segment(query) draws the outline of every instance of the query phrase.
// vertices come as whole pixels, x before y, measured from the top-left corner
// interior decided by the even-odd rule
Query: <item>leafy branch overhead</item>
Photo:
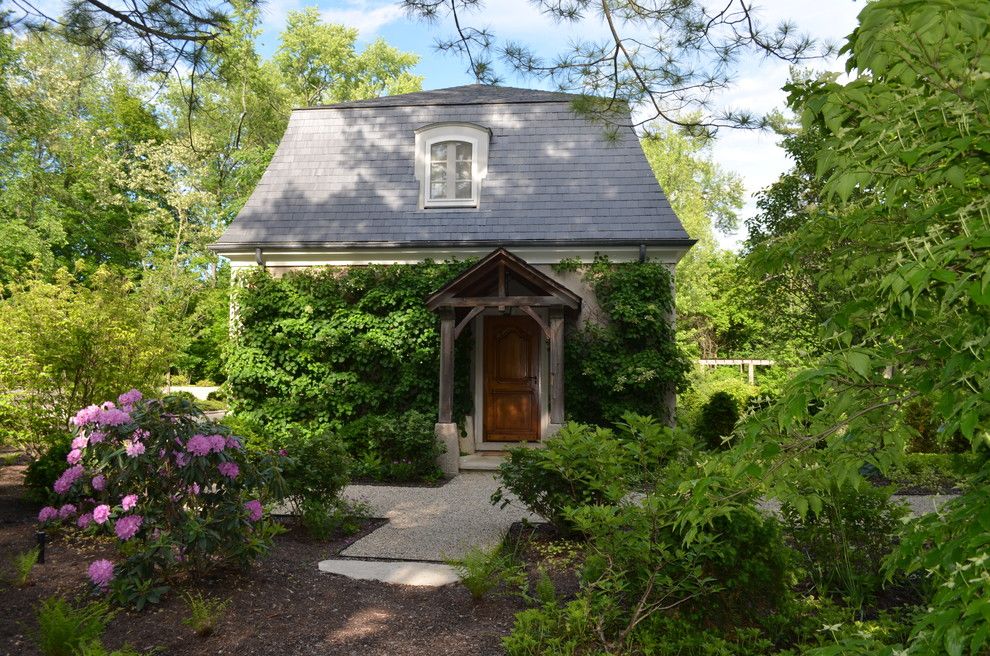
[[[206,47],[218,41],[230,28],[232,14],[236,6],[260,6],[259,0],[247,0],[243,2],[186,0],[68,0],[60,14],[52,10],[51,3],[26,0],[17,0],[9,13],[0,16],[0,28],[17,28],[33,32],[59,30],[71,42],[96,52],[108,59],[118,59],[127,63],[139,74],[166,74],[187,70],[197,74],[207,66]]]
[[[789,22],[764,24],[752,3],[742,0],[714,3],[695,0],[672,2],[665,0],[530,0],[531,5],[566,29],[570,26],[593,27],[592,35],[578,37],[568,50],[547,56],[538,51],[537,45],[502,40],[486,25],[484,0],[402,0],[409,14],[434,23],[446,22],[454,34],[436,39],[436,49],[461,56],[467,63],[467,70],[481,84],[503,83],[502,67],[514,73],[554,84],[557,88],[588,94],[582,109],[615,125],[631,125],[624,113],[626,104],[643,110],[630,123],[637,128],[657,119],[709,133],[726,126],[751,128],[768,126],[769,118],[755,115],[748,111],[717,106],[718,95],[731,86],[744,59],[753,56],[799,63],[831,55],[835,51],[831,44],[818,42]],[[487,10],[493,13],[499,9],[494,4]]]

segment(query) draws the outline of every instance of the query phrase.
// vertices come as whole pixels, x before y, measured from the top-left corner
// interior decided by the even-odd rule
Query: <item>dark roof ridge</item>
[[[570,103],[584,94],[517,87],[477,84],[471,84],[437,89],[426,90],[362,100],[354,100],[328,104],[294,108],[293,111],[332,109],[349,109],[382,108],[421,106],[449,106],[495,104],[507,104]]]

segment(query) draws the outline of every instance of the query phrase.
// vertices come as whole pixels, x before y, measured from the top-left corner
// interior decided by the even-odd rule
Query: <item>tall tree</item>
[[[791,105],[802,112],[803,125],[820,129],[825,137],[816,155],[823,197],[842,206],[842,211],[809,219],[798,230],[791,247],[804,254],[826,251],[829,257],[815,276],[816,285],[849,290],[833,307],[824,333],[829,351],[810,369],[795,377],[772,410],[750,423],[740,456],[745,465],[768,475],[774,493],[800,502],[798,508],[814,508],[822,499],[806,485],[827,475],[831,483],[856,484],[864,460],[885,470],[903,449],[904,433],[897,430],[906,405],[920,398],[931,400],[943,440],[962,435],[981,458],[982,467],[959,498],[943,512],[913,524],[890,566],[891,571],[926,571],[931,578],[930,594],[905,645],[883,645],[872,639],[837,646],[834,653],[981,654],[989,647],[985,610],[990,593],[990,560],[983,554],[990,539],[987,510],[990,499],[990,363],[990,200],[985,189],[990,177],[990,76],[990,5],[982,0],[877,0],[866,5],[847,44],[849,80],[816,80],[791,87]]]
[[[409,69],[419,62],[418,56],[397,50],[381,39],[374,41],[362,53],[356,50],[358,30],[340,25],[323,23],[316,7],[309,7],[301,11],[290,11],[274,62],[285,78],[286,83],[298,102],[306,106],[403,93],[420,90],[423,77],[411,75]]]
[[[678,318],[679,340],[696,356],[709,358],[746,348],[757,331],[754,314],[745,307],[746,295],[735,275],[739,264],[732,254],[721,251],[715,232],[733,232],[738,224],[738,213],[743,205],[743,184],[738,176],[723,169],[713,160],[710,139],[673,126],[653,125],[642,142],[643,150],[669,202],[690,236],[698,241],[678,264],[676,303]]]
[[[819,249],[805,249],[800,246],[806,232],[820,226],[827,228],[833,215],[844,211],[840,204],[833,202],[823,194],[823,182],[816,175],[818,155],[825,144],[826,136],[820,125],[810,124],[804,127],[787,127],[781,145],[792,162],[792,167],[775,182],[757,194],[757,213],[745,221],[748,234],[744,247],[746,267],[742,273],[752,279],[754,308],[774,319],[766,325],[771,332],[767,337],[773,342],[810,353],[820,353],[824,345],[819,338],[822,326],[826,322],[835,303],[846,296],[847,289],[821,284],[821,274],[829,267],[831,246],[824,241]]]

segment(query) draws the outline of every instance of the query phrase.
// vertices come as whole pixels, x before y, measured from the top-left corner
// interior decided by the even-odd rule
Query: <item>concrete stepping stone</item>
[[[320,571],[344,576],[352,579],[371,580],[394,584],[429,587],[439,587],[459,581],[459,577],[450,566],[436,563],[420,562],[373,561],[338,559],[330,559],[319,562],[318,567]]]

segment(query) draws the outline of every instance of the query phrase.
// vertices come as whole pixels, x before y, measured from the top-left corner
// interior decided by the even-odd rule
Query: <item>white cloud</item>
[[[359,30],[360,35],[365,38],[371,37],[388,24],[405,18],[405,13],[402,7],[396,2],[389,2],[385,4],[363,0],[346,0],[340,3],[344,7],[321,9],[321,16],[326,22],[342,24]]]

